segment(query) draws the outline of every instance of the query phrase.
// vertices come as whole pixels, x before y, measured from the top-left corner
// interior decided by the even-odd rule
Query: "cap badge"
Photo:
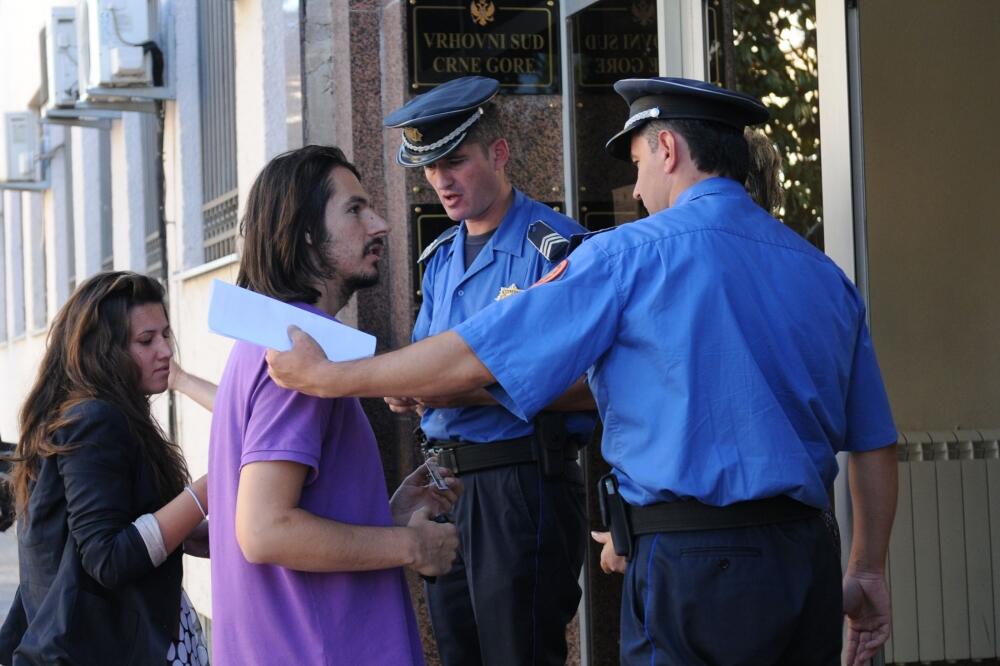
[[[410,142],[415,144],[421,142],[423,138],[422,134],[417,127],[410,126],[405,128],[403,132],[405,136]]]
[[[505,287],[501,287],[498,294],[495,299],[495,301],[500,301],[523,291],[517,287],[516,283],[513,283],[509,286]]]
[[[473,0],[470,6],[471,15],[473,19],[479,26],[484,27],[489,23],[495,21],[495,4],[490,0]]]

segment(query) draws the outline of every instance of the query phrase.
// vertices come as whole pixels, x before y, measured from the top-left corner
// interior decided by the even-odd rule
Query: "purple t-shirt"
[[[235,536],[235,509],[241,466],[257,461],[293,461],[310,467],[299,506],[319,516],[348,524],[390,526],[391,519],[381,461],[370,425],[357,399],[320,399],[280,388],[268,377],[263,347],[237,341],[231,353],[217,393],[211,431],[209,467],[210,529],[213,612],[213,664],[243,666],[259,663],[290,664],[423,664],[422,649],[406,582],[402,569],[337,573],[309,573],[271,565],[254,565],[245,560]]]

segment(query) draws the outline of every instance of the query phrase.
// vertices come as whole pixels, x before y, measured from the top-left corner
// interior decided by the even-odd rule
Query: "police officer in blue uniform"
[[[693,80],[658,78],[620,81],[615,87],[629,105],[628,121],[607,146],[613,155],[631,160],[638,169],[634,193],[652,214],[647,218],[590,237],[537,286],[482,311],[452,330],[383,357],[346,364],[322,363],[319,348],[298,331],[291,353],[270,353],[271,373],[280,383],[321,395],[374,395],[384,390],[430,392],[484,386],[514,413],[528,419],[585,370],[604,423],[602,452],[615,474],[600,481],[612,536],[599,534],[605,571],[625,571],[621,622],[621,660],[627,664],[837,664],[840,660],[842,612],[848,617],[847,662],[865,662],[888,637],[890,615],[884,568],[896,496],[895,428],[865,320],[865,307],[855,287],[831,260],[755,205],[744,190],[747,156],[742,127],[767,119],[767,111],[756,99]],[[827,489],[837,473],[836,452],[848,451],[854,518],[851,556],[843,577],[820,514],[828,505]],[[545,331],[538,345],[523,348],[516,340],[526,331]]]
[[[426,448],[463,479],[468,500],[456,505],[454,516],[462,538],[462,555],[452,572],[425,587],[433,628],[444,665],[497,664],[564,664],[566,657],[565,629],[579,605],[579,578],[586,540],[581,471],[574,458],[594,423],[593,416],[550,412],[538,423],[515,416],[481,389],[464,395],[385,398],[396,413],[422,408],[421,429],[428,440]],[[574,222],[512,187],[505,172],[510,152],[492,100],[500,84],[485,77],[463,77],[444,84],[413,99],[385,119],[386,126],[402,130],[397,162],[404,167],[421,168],[451,219],[458,223],[435,240],[418,259],[424,266],[421,305],[412,336],[414,342],[451,329],[494,302],[526,289],[554,267],[551,255],[568,244],[568,237],[585,230]],[[575,390],[576,406],[593,406],[582,378]],[[521,335],[523,345],[534,345],[534,335]]]

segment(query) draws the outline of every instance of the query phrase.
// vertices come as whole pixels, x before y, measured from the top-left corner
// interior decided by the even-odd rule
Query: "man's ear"
[[[678,167],[678,150],[680,148],[677,135],[673,132],[669,130],[662,130],[657,134],[658,146],[658,152],[662,152],[664,161],[663,168],[665,174],[671,173]]]
[[[306,233],[305,231],[305,240],[306,244],[311,246],[312,244],[311,234],[307,231]]]
[[[499,138],[493,142],[489,149],[489,154],[493,169],[496,171],[502,170],[507,164],[510,158],[510,150],[508,142],[505,138]]]

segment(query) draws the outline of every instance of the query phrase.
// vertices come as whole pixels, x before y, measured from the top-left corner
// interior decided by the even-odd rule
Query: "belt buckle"
[[[455,454],[455,446],[442,446],[432,445],[424,448],[425,458],[436,457],[439,466],[447,468],[456,475],[459,473],[457,458]]]

